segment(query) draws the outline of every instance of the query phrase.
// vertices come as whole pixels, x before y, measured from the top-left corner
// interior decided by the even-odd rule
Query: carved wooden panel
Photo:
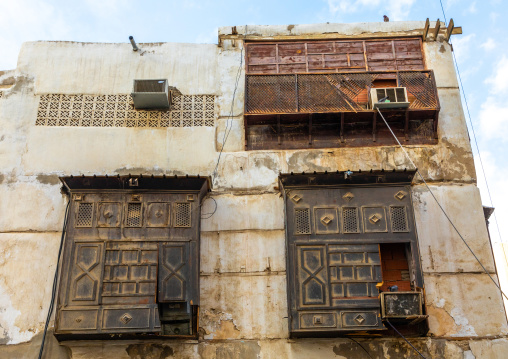
[[[387,221],[386,210],[384,206],[380,206],[376,207],[362,207],[363,215],[363,224],[365,232],[387,232],[388,228],[387,227]]]
[[[187,300],[187,287],[189,284],[190,265],[189,260],[189,242],[182,242],[180,243],[164,243],[160,245],[159,262],[159,275],[158,286],[159,284],[158,294],[160,302],[175,301],[182,301]]]
[[[327,269],[327,264],[325,246],[297,246],[297,272],[298,290],[300,294],[298,302],[300,307],[309,306],[327,306],[329,303],[328,289],[329,287]]]
[[[381,274],[381,266],[378,245],[362,245],[329,245],[328,250],[330,273],[330,283],[332,295],[332,300],[335,304],[339,304],[340,299],[360,297],[377,297],[378,291],[375,285],[382,281]]]
[[[141,189],[144,179],[137,179],[136,188],[125,190],[117,189],[119,178],[83,178],[79,180],[86,189],[72,194],[68,231],[66,235],[57,307],[55,332],[57,336],[83,338],[88,335],[111,334],[123,334],[131,337],[151,333],[170,336],[189,336],[197,334],[197,317],[199,302],[199,222],[191,219],[200,217],[200,202],[206,191],[206,179],[197,181],[203,187],[184,193],[185,181],[170,180],[178,189],[172,192],[166,189],[165,178],[146,178],[150,182],[148,188]],[[167,310],[164,324],[159,321],[159,311],[164,305]],[[115,188],[102,191],[89,189],[110,183]],[[174,310],[175,304],[186,308],[183,314]],[[126,178],[121,187],[129,186],[131,178]],[[162,186],[164,190],[152,190],[152,186]],[[70,178],[71,183],[77,178]]]
[[[316,207],[314,209],[314,218],[315,228],[316,234],[325,234],[338,233],[339,229],[339,218],[337,212],[337,207],[324,208],[320,208]]]
[[[165,227],[169,226],[170,218],[170,204],[166,202],[152,202],[148,203],[147,210],[147,227]]]
[[[81,243],[77,242],[74,246],[71,262],[70,277],[68,291],[68,302],[72,304],[81,305],[92,305],[98,303],[99,292],[102,273],[102,267],[101,263],[102,259],[103,243]]]
[[[158,252],[158,248],[156,243],[146,242],[122,243],[116,242],[108,242],[106,248],[104,266],[103,293],[102,291],[103,302],[110,303],[128,302],[132,303],[147,302],[154,303],[157,278]],[[131,297],[148,297],[137,299]]]
[[[408,265],[414,270],[412,280],[419,285],[423,285],[419,262],[410,191],[408,187],[398,186],[347,186],[334,188],[330,186],[310,186],[306,189],[300,184],[294,188],[290,187],[286,200],[288,255],[288,279],[290,322],[290,332],[295,336],[318,332],[384,329],[384,325],[380,320],[379,283],[384,282],[380,254],[380,245],[392,243],[408,243],[411,253]],[[313,182],[315,175],[308,175],[308,184]]]
[[[97,227],[119,227],[121,223],[122,207],[121,203],[117,202],[100,202],[98,206],[98,210]]]
[[[83,330],[96,330],[98,323],[98,315],[99,309],[95,308],[93,309],[82,309],[66,310],[62,310],[58,322],[58,328],[65,331],[76,330],[78,331]]]

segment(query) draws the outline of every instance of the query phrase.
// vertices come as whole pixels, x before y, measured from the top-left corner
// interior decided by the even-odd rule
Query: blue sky
[[[172,42],[217,43],[217,27],[223,26],[251,24],[297,24],[331,22],[366,22],[381,21],[384,14],[388,15],[392,21],[438,19],[444,20],[439,0],[418,1],[414,0],[383,1],[379,0],[277,1],[227,1],[221,0],[185,1],[83,0],[78,2],[57,0],[0,0],[0,71],[15,68],[21,42],[40,40],[63,40],[89,42],[128,42],[128,35],[134,35],[137,42]],[[508,186],[508,100],[508,27],[507,22],[508,4],[500,0],[442,0],[447,19],[453,18],[457,26],[462,26],[464,34],[451,37],[460,69],[470,111],[503,239],[508,243]],[[482,200],[485,205],[490,205],[480,167],[477,161],[478,184],[482,192]],[[492,219],[491,233],[494,241],[499,241],[496,225]],[[471,134],[473,149],[476,159],[478,153]]]

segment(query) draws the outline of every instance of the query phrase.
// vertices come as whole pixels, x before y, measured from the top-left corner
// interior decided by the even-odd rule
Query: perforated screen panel
[[[390,212],[392,227],[392,231],[395,232],[408,232],[408,227],[406,209],[404,206],[392,206],[394,207],[390,207]]]
[[[191,227],[191,204],[189,203],[175,203],[175,227]]]
[[[357,233],[359,232],[358,209],[359,208],[353,207],[346,207],[344,208],[343,209],[343,232],[346,233]]]
[[[310,217],[310,209],[295,209],[295,234],[310,234],[311,232]]]
[[[140,203],[128,203],[127,210],[126,226],[131,227],[141,227],[142,221],[142,204]]]
[[[76,223],[76,227],[91,227],[92,225],[93,211],[93,203],[79,203],[77,216]]]

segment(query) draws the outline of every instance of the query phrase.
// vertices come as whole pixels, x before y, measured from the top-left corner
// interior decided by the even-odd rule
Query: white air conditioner
[[[423,314],[423,296],[421,292],[408,291],[410,292],[384,292],[380,293],[382,319],[387,319],[396,322],[402,322],[411,324],[415,324],[427,318],[429,316]]]
[[[171,101],[171,92],[168,88],[168,81],[165,79],[146,79],[141,80],[134,80],[134,83],[132,95],[135,109],[169,109]]]
[[[409,107],[409,105],[406,88],[404,87],[390,87],[388,88],[372,88],[370,91],[370,108],[374,109],[377,108],[383,109],[384,108],[405,108]]]

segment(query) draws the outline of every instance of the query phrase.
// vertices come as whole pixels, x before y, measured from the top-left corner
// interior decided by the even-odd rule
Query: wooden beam
[[[309,141],[308,139],[309,145],[312,145],[312,114],[309,114]]]
[[[278,142],[279,147],[281,144],[281,130],[280,119],[280,115],[277,115],[277,126]]]
[[[373,117],[373,130],[372,134],[373,138],[373,142],[376,142],[376,136],[377,128],[376,130],[377,124],[377,112],[374,112]]]
[[[341,115],[340,132],[340,138],[342,143],[344,143],[344,114],[342,111]]]
[[[438,139],[438,134],[437,130],[438,122],[439,112],[437,111],[435,111],[433,125],[434,135],[434,139]]]
[[[434,27],[433,33],[434,37],[434,41],[438,40],[437,39],[437,35],[438,36],[441,24],[440,25],[440,21],[441,20],[437,19],[435,29]]]
[[[452,33],[454,26],[454,22],[451,18],[448,26],[446,30],[445,36],[445,40],[448,41]]]
[[[430,26],[430,23],[429,18],[427,18],[425,24],[425,26],[423,30],[423,36],[422,34],[423,40],[423,41],[427,41],[426,40]]]
[[[405,141],[408,141],[409,139],[409,109],[406,109],[405,116],[405,125],[404,127]]]

